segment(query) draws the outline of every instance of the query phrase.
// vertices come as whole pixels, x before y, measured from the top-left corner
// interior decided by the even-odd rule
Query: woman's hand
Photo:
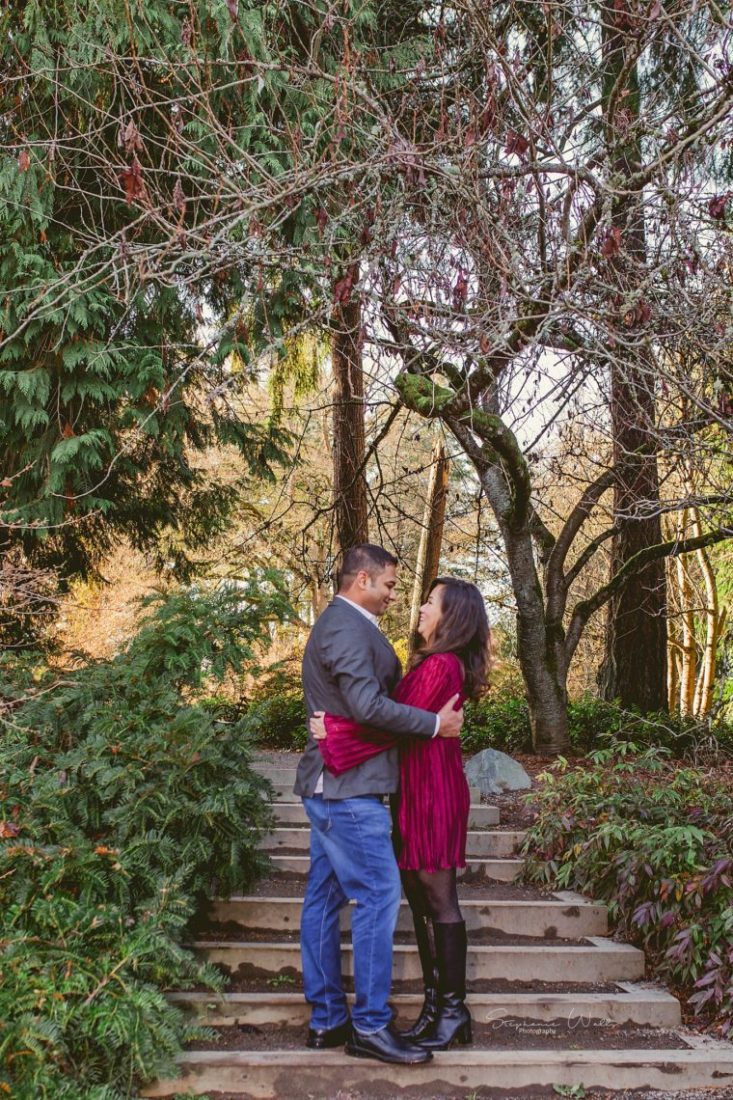
[[[309,722],[310,731],[316,740],[322,740],[326,738],[327,734],[325,723],[325,712],[320,711],[314,713]]]

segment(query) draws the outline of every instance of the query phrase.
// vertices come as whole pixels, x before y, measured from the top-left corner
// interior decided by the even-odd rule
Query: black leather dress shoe
[[[331,1029],[317,1029],[309,1028],[306,1046],[312,1049],[329,1049],[342,1046],[350,1039],[351,1033],[351,1021],[347,1019],[343,1024]]]
[[[432,1056],[431,1052],[403,1038],[401,1034],[389,1025],[372,1034],[363,1034],[354,1029],[345,1047],[346,1053],[355,1057],[372,1058],[388,1063],[401,1064],[419,1064],[431,1060]]]

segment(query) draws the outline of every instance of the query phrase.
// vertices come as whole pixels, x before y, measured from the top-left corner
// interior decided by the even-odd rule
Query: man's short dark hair
[[[388,551],[378,545],[368,544],[363,544],[349,548],[345,553],[337,577],[337,590],[350,586],[357,574],[362,571],[366,571],[373,580],[389,566],[398,564],[398,559]]]

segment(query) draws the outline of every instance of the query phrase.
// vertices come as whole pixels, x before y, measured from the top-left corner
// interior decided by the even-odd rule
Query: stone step
[[[298,796],[294,794],[293,790],[295,779],[295,774],[293,773],[292,778],[287,779],[278,777],[271,780],[272,786],[272,799],[274,803],[292,803],[298,801]],[[479,788],[475,787],[469,787],[470,801],[471,805],[477,805],[481,804],[481,793]]]
[[[587,937],[585,946],[564,946],[552,941],[530,946],[470,946],[467,961],[467,977],[469,981],[498,979],[510,981],[535,982],[595,983],[612,981],[637,980],[644,976],[644,953],[629,945],[595,937]],[[274,975],[284,972],[301,974],[300,944],[293,942],[230,941],[200,941],[194,945],[198,953],[232,973],[238,972],[242,977]],[[417,946],[396,944],[393,955],[393,975],[395,981],[415,981],[422,978]],[[345,976],[353,976],[353,956],[351,944],[342,944],[342,971]]]
[[[469,931],[490,930],[516,935],[550,938],[578,938],[591,935],[602,936],[608,932],[608,915],[606,906],[589,901],[580,895],[569,891],[555,893],[545,900],[522,900],[501,901],[461,899],[461,909]],[[302,898],[235,896],[228,899],[215,899],[207,913],[208,918],[221,923],[232,922],[249,929],[290,932],[299,930],[302,907]],[[403,901],[398,918],[398,931],[412,931],[412,917],[407,903]],[[342,911],[342,927],[349,927],[351,915],[349,906]]]
[[[506,1018],[542,1021],[561,1020],[567,1022],[601,1021],[613,1024],[633,1023],[640,1026],[675,1027],[681,1023],[680,1002],[665,989],[618,982],[618,992],[600,993],[581,991],[569,993],[470,993],[467,1002],[476,1023],[487,1023]],[[192,1011],[203,1025],[210,1026],[240,1025],[257,1027],[274,1026],[308,1026],[311,1010],[301,993],[238,993],[218,994],[181,992],[169,994],[169,1000]],[[397,1015],[398,1026],[407,1027],[417,1018],[422,1004],[422,994],[396,994],[390,999]]]
[[[297,771],[296,767],[290,766],[280,767],[268,765],[256,765],[254,769],[260,775],[271,783],[276,793],[276,800],[289,801],[296,801],[298,797],[293,794]],[[481,794],[478,787],[470,787],[472,802],[480,803]]]
[[[502,859],[513,856],[519,849],[526,834],[518,831],[485,831],[468,831],[467,838],[466,853],[468,857]],[[283,850],[292,853],[299,851],[308,851],[310,846],[310,830],[295,827],[278,827],[261,841],[259,846],[262,850],[272,853],[277,853]]]
[[[437,1052],[427,1065],[401,1067],[353,1058],[338,1050],[189,1051],[179,1058],[180,1078],[157,1082],[142,1090],[142,1096],[202,1095],[208,1092],[241,1093],[254,1100],[261,1100],[310,1095],[326,1100],[347,1095],[350,1090],[366,1087],[371,1096],[420,1095],[448,1092],[462,1096],[483,1089],[525,1090],[558,1086],[608,1089],[615,1091],[646,1088],[663,1090],[665,1096],[674,1091],[707,1088],[722,1090],[711,1094],[711,1100],[725,1091],[730,1098],[733,1082],[733,1046],[721,1044],[697,1049],[652,1049],[596,1050],[558,1049],[496,1050],[458,1050]]]
[[[273,807],[274,816],[279,825],[290,827],[309,827],[309,823],[301,801],[293,802],[274,802]],[[500,819],[500,812],[497,806],[486,804],[475,804],[470,807],[468,824],[470,829],[479,829],[498,824]]]
[[[519,875],[523,867],[523,861],[519,859],[477,859],[467,858],[467,868],[457,870],[458,879],[468,874],[473,878],[506,882],[513,882]],[[270,855],[272,876],[292,875],[305,878],[309,872],[310,856],[288,855]]]

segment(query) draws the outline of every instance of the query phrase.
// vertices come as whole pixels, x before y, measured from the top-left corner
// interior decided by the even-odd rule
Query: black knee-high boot
[[[467,941],[465,922],[433,924],[438,972],[438,1011],[436,1020],[426,1035],[417,1040],[424,1048],[433,1050],[448,1049],[455,1045],[467,1045],[472,1042],[471,1017],[465,1004],[466,990],[466,967]]]
[[[437,1017],[438,1005],[438,975],[432,923],[430,917],[414,915],[415,932],[424,983],[424,1001],[419,1015],[412,1027],[401,1034],[406,1038],[418,1042],[432,1034],[432,1029]]]

